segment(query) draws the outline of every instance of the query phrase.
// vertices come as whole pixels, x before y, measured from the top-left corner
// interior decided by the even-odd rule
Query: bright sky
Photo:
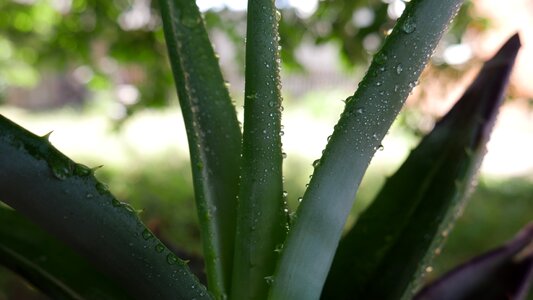
[[[221,9],[226,7],[232,10],[245,10],[247,6],[247,0],[197,0],[197,5],[199,6],[200,10],[205,11],[211,8],[216,9]],[[277,0],[276,4],[278,8],[284,8],[290,6],[295,8],[300,15],[304,16],[308,16],[312,14],[316,9],[318,5],[318,0]]]

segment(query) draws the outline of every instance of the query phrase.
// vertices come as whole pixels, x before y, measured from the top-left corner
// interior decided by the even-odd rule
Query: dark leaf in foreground
[[[533,222],[526,226],[514,239],[502,246],[475,258],[451,271],[439,279],[424,288],[415,296],[414,300],[448,300],[475,299],[494,300],[501,299],[518,300],[526,298],[533,276]]]
[[[129,299],[130,297],[110,278],[98,270],[87,260],[69,247],[26,219],[17,212],[7,208],[0,207],[0,264],[4,265],[20,275],[53,299]]]
[[[133,208],[115,198],[104,184],[95,178],[94,170],[71,160],[49,143],[46,135],[42,137],[35,135],[0,115],[0,199],[46,231],[74,249],[120,285],[123,292],[135,298],[143,299],[156,297],[158,299],[211,299],[205,288],[190,271],[185,261],[181,260],[163,244],[141,221]]]

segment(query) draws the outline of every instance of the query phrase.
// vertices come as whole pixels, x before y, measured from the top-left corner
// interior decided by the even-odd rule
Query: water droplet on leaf
[[[266,280],[267,284],[271,285],[274,281],[274,276],[267,276],[263,278]]]
[[[415,31],[416,27],[416,24],[412,18],[413,17],[408,16],[404,23],[403,23],[401,27],[402,31],[408,34],[409,34]]]
[[[398,64],[396,67],[396,72],[398,75],[402,73],[403,69],[403,68],[402,64]]]
[[[167,262],[169,265],[173,265],[177,263],[178,262],[178,258],[174,255],[175,254],[169,253],[166,258]]]
[[[97,182],[95,186],[98,191],[102,194],[107,193],[109,190],[106,184],[99,182]]]
[[[65,180],[71,173],[70,167],[68,162],[64,163],[66,162],[59,161],[59,159],[52,159],[49,163],[50,166],[52,170],[53,175],[58,179],[61,180]]]
[[[115,207],[121,207],[122,205],[122,203],[118,200],[114,198],[111,201],[112,205]]]
[[[183,16],[181,22],[184,26],[189,28],[193,28],[199,24],[201,20],[199,16],[191,16],[187,14]]]
[[[92,172],[91,168],[88,167],[82,164],[76,164],[74,168],[74,174],[78,176],[83,177],[90,175]]]
[[[145,229],[142,233],[142,237],[146,240],[147,240],[153,237],[153,234],[147,229]]]
[[[376,55],[375,60],[375,62],[380,65],[385,63],[386,62],[388,58],[386,54],[384,52],[380,52]]]
[[[163,252],[165,248],[163,244],[159,243],[155,246],[155,251],[159,253]]]
[[[316,159],[318,160],[313,161],[312,166],[316,168],[317,167],[318,167],[320,163],[320,159]]]

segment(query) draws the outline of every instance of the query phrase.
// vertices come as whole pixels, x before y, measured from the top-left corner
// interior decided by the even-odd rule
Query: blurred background
[[[201,255],[186,136],[167,58],[157,0],[2,0],[0,4],[0,113],[38,135],[52,131],[51,140],[56,147],[76,161],[91,166],[105,165],[96,173],[118,198],[142,210],[141,217],[159,235],[190,255]],[[378,191],[386,176],[391,175],[421,138],[460,96],[481,66],[512,33],[519,32],[523,43],[513,74],[507,100],[500,114],[482,167],[477,188],[441,254],[436,260],[429,278],[436,276],[465,260],[503,242],[533,218],[533,86],[529,81],[533,76],[533,2],[528,0],[471,0],[466,3],[444,37],[401,114],[383,142],[384,149],[377,153],[364,180],[348,223],[352,224]],[[285,183],[291,209],[295,208],[312,171],[311,162],[318,158],[344,106],[342,100],[353,94],[369,63],[409,0],[276,0],[281,13],[282,76],[284,103],[283,134]],[[214,46],[220,56],[219,60],[242,122],[245,21],[246,0],[197,0]],[[15,275],[0,267],[0,299],[40,299],[44,297]]]

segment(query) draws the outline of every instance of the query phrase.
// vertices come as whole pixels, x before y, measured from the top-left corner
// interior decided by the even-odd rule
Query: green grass
[[[435,260],[434,271],[431,277],[437,276],[457,265],[491,248],[496,247],[509,239],[532,219],[533,213],[533,183],[529,180],[522,178],[491,179],[482,177],[468,205],[465,209],[463,215],[456,224],[455,228],[450,233],[448,241],[442,250],[442,254]]]
[[[109,184],[119,199],[130,202],[135,209],[143,208],[141,218],[160,233],[163,239],[173,238],[175,246],[192,254],[201,255],[201,246],[188,163],[169,156],[156,160],[139,160],[129,168],[105,167],[98,171],[98,177]],[[433,265],[433,271],[428,278],[434,278],[462,262],[472,257],[500,244],[508,239],[530,220],[533,213],[533,183],[525,178],[513,178],[493,179],[482,176],[469,204],[465,209],[463,215],[458,221],[455,228],[450,232],[448,241]],[[384,180],[383,168],[372,168],[365,178],[350,220],[354,221],[357,215],[370,201]],[[303,192],[308,174],[289,171],[285,179],[292,200]],[[8,292],[7,286],[12,286],[18,289],[25,286],[19,284],[13,285],[12,274],[0,268],[0,290]],[[290,169],[295,169],[308,163],[304,160],[294,159]],[[7,296],[0,294],[0,299]],[[291,206],[296,206],[294,200]]]
[[[108,184],[117,198],[130,203],[135,209],[143,209],[140,218],[164,239],[173,241],[173,246],[194,255],[202,255],[201,242],[192,186],[191,172],[188,162],[184,133],[176,132],[181,124],[178,111],[172,110],[161,113],[145,112],[125,123],[124,132],[112,132],[110,127],[95,119],[92,113],[79,119],[78,113],[67,109],[59,112],[33,115],[9,110],[6,114],[14,116],[33,131],[40,134],[56,129],[52,136],[59,140],[69,138],[64,136],[66,128],[78,129],[91,128],[92,132],[83,135],[92,140],[95,135],[105,133],[104,137],[94,140],[94,147],[79,149],[79,154],[67,145],[69,155],[90,166],[106,165],[96,172],[97,177]],[[477,189],[456,226],[449,234],[449,239],[435,263],[428,279],[434,278],[458,264],[507,240],[532,218],[533,212],[533,183],[525,178],[489,178],[481,175]],[[364,180],[358,193],[356,203],[348,220],[348,226],[355,222],[358,214],[368,205],[385,180],[385,176],[393,173],[408,151],[400,151],[397,158],[383,160],[379,151]],[[309,96],[301,101],[287,101],[283,122],[286,126],[286,136],[291,134],[291,118],[306,120],[329,127],[339,112],[338,107],[330,104],[326,110],[319,110],[320,104],[326,98]],[[313,154],[296,154],[293,149],[285,149],[289,156],[284,162],[285,188],[289,194],[289,205],[292,211],[298,206],[297,198],[302,196],[312,170],[311,162]],[[158,123],[154,126],[166,126],[165,135],[172,142],[161,150],[138,148],[143,135],[127,135],[136,129],[143,128],[144,123]],[[7,299],[10,290],[28,287],[22,284],[14,284],[16,276],[0,267],[0,300]],[[417,138],[397,123],[388,136],[404,141],[405,150],[417,144]],[[398,150],[396,146],[388,143],[384,140],[385,151],[392,149]],[[327,98],[329,103],[340,97],[341,92]],[[158,140],[150,141],[150,147],[154,147]],[[102,156],[96,149],[102,149],[106,155]],[[305,144],[297,149],[307,150]],[[149,132],[154,128],[144,128]],[[326,139],[320,141],[325,145]]]

